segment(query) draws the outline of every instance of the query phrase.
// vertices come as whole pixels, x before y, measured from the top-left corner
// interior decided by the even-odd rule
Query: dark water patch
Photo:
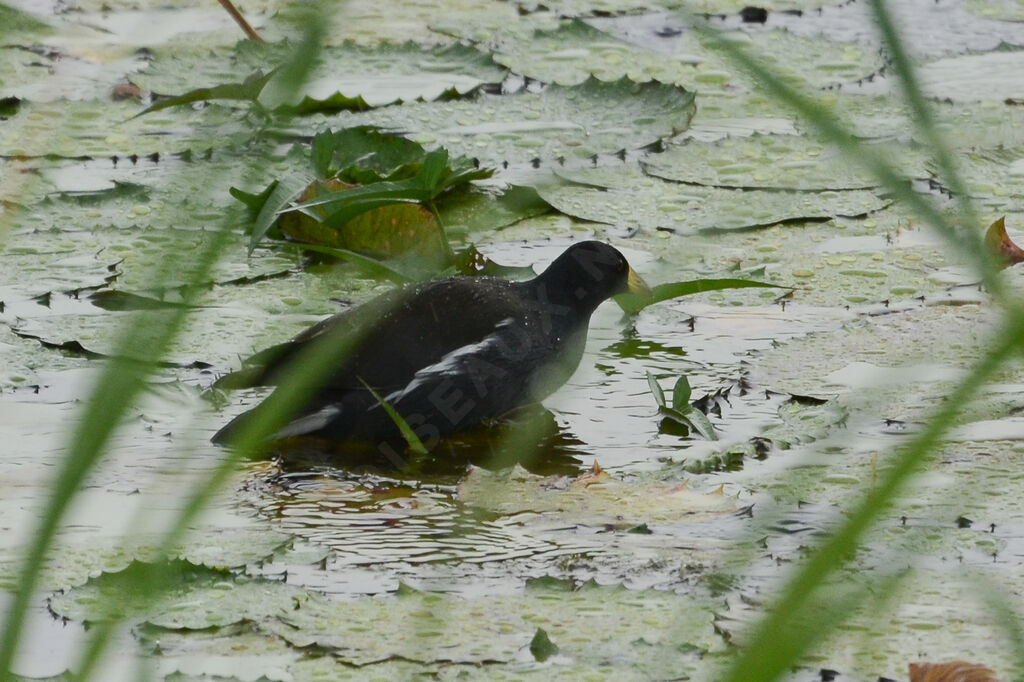
[[[607,479],[594,489],[580,488],[589,478],[535,477],[525,472],[471,473],[458,488],[410,484],[379,477],[325,469],[315,472],[281,472],[254,480],[249,487],[249,504],[277,530],[302,538],[314,560],[291,562],[285,556],[260,569],[287,573],[287,580],[332,592],[373,593],[394,590],[399,581],[427,589],[475,594],[514,591],[530,578],[552,576],[579,581],[622,582],[630,586],[690,591],[701,585],[694,563],[714,564],[728,546],[724,539],[740,530],[750,517],[743,502],[720,493],[691,492],[683,486]]]

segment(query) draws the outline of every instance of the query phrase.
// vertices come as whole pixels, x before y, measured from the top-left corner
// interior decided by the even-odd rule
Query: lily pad
[[[983,101],[1024,100],[1024,51],[997,51],[984,54],[953,57],[939,60],[923,65],[920,69],[921,86],[933,97],[962,102],[967,101]]]
[[[496,473],[473,467],[458,488],[458,496],[463,503],[505,515],[526,512],[555,515],[562,524],[579,523],[593,524],[610,523],[634,524],[656,522],[667,523],[705,520],[710,517],[734,512],[740,507],[735,498],[726,496],[721,492],[701,493],[690,490],[685,484],[669,485],[636,485],[616,478],[602,471],[575,479],[537,476],[518,468]]]
[[[971,11],[971,2],[937,6],[930,0],[904,0],[888,6],[888,12],[897,26],[903,48],[916,58],[925,59],[998,49],[1001,44],[1020,45],[1024,40],[1020,37],[1019,27],[1009,22],[996,20],[999,2],[983,2],[990,16]],[[873,50],[880,50],[882,45],[870,5],[863,3],[843,3],[822,6],[815,11],[796,15],[772,14],[772,23],[796,34],[810,36],[825,36],[836,41],[857,43]]]
[[[121,257],[115,254],[85,253],[75,241],[59,235],[40,235],[36,233],[9,235],[0,249],[5,266],[0,277],[0,300],[8,306],[16,302],[38,299],[54,292],[71,292],[99,288],[104,286],[117,277]]]
[[[100,576],[86,585],[51,599],[51,609],[63,616],[94,623],[116,613],[149,623],[135,633],[148,642],[167,634],[172,660],[190,652],[211,663],[210,655],[227,646],[258,646],[258,636],[230,637],[233,623],[245,623],[260,636],[271,635],[299,650],[314,646],[328,650],[335,660],[375,671],[377,664],[396,659],[430,665],[439,662],[472,663],[513,670],[535,660],[528,646],[540,626],[558,643],[568,680],[590,671],[636,670],[655,677],[698,671],[702,657],[725,648],[712,629],[709,600],[655,591],[638,591],[587,584],[571,591],[539,584],[518,595],[487,594],[469,600],[404,588],[391,597],[338,601],[280,583],[240,579],[180,562],[167,566],[176,579],[164,601],[152,606],[122,594],[139,565],[121,573]],[[267,642],[281,656],[277,664],[286,663],[288,650]],[[394,636],[379,637],[381,626]]]
[[[289,107],[303,113],[344,109],[357,110],[405,101],[430,100],[465,96],[483,86],[498,86],[508,71],[493,62],[489,55],[464,45],[424,48],[410,42],[398,45],[387,43],[367,48],[347,41],[338,46],[327,47],[318,54],[308,81],[298,94],[284,101],[273,93],[281,89],[272,77],[259,101],[268,108]],[[232,50],[200,51],[179,48],[157,50],[153,64],[132,79],[141,87],[166,95],[191,90],[201,85],[208,86],[240,80],[258,71],[268,73],[285,61],[293,49],[291,42],[263,43],[241,41]]]
[[[568,182],[538,186],[541,197],[560,211],[582,219],[643,229],[663,228],[678,234],[688,234],[704,230],[732,230],[766,226],[783,222],[826,218],[838,215],[862,215],[882,208],[886,203],[871,192],[863,190],[829,191],[811,193],[729,189],[666,182],[645,174],[637,167],[610,167],[558,173]]]
[[[768,136],[756,134],[745,138],[726,139],[710,143],[701,143],[693,140],[670,146],[666,152],[649,157],[641,162],[645,172],[668,180],[716,187],[805,190],[836,190],[865,189],[878,186],[878,180],[845,157],[837,147],[815,141],[807,136],[783,135]],[[925,154],[912,147],[902,147],[887,143],[877,146],[890,164],[902,169],[909,178],[925,177]]]
[[[228,571],[209,568],[181,560],[160,564],[135,562],[120,572],[102,574],[85,585],[51,598],[49,604],[53,612],[64,617],[88,623],[100,622],[113,618],[143,619],[153,624],[171,629],[201,629],[285,613],[294,609],[308,598],[299,590],[264,580],[238,580]],[[157,577],[166,591],[159,610],[154,614],[152,599],[143,586],[150,575]]]
[[[722,646],[714,640],[707,612],[699,600],[651,591],[635,592],[618,587],[587,586],[568,593],[539,586],[517,595],[492,595],[466,600],[405,589],[386,601],[365,599],[346,603],[344,620],[338,619],[336,603],[312,600],[290,615],[268,622],[265,628],[299,647],[318,645],[351,664],[362,665],[395,657],[426,662],[437,661],[496,663],[514,661],[520,650],[528,650],[537,627],[544,627],[553,641],[558,641],[561,653],[585,670],[593,665],[598,669],[624,665],[657,676],[671,670],[676,674],[694,669],[701,656]],[[383,617],[388,620],[387,631],[405,636],[381,638],[376,631]]]
[[[212,146],[224,145],[240,147],[251,136],[251,132],[242,126],[239,112],[223,106],[211,106],[199,111],[186,108],[168,109],[142,118],[132,118],[144,108],[134,101],[81,100],[44,103],[24,102],[13,116],[0,127],[0,146],[9,154],[17,156],[36,156],[55,155],[69,158],[92,157],[145,158],[151,155],[194,150],[197,155]]]
[[[454,235],[479,233],[489,236],[494,232],[525,219],[541,215],[550,211],[551,207],[541,199],[534,188],[514,186],[497,195],[482,191],[458,194],[447,198],[443,198],[438,207],[438,214],[440,221],[450,238]]]
[[[764,353],[753,366],[752,377],[767,387],[803,395],[827,397],[839,396],[839,403],[857,413],[861,419],[912,421],[921,418],[947,397],[947,393],[974,359],[982,353],[995,323],[992,313],[973,304],[954,307],[930,307],[895,315],[861,319],[847,323],[838,334],[814,334]],[[959,420],[968,421],[986,415],[990,418],[1016,413],[1024,398],[1024,390],[1018,388],[1020,368],[1008,367],[997,380],[1007,385],[1003,390],[995,389],[972,406],[966,406]],[[955,344],[946,343],[942,337],[953,329],[958,337]]]
[[[994,213],[1017,211],[1024,200],[1024,147],[1004,147],[997,149],[968,150],[958,155],[957,166],[971,196],[983,211]],[[941,184],[941,176],[931,163],[932,177]]]
[[[37,103],[69,102],[110,96],[115,86],[147,64],[141,56],[129,54],[127,50],[112,54],[100,54],[88,51],[81,55],[70,53],[58,47],[20,43],[0,46],[0,98],[15,97]],[[25,41],[25,36],[19,33],[16,39],[12,33],[4,41]]]
[[[962,294],[956,286],[973,286],[978,278],[963,266],[963,259],[908,210],[897,203],[863,217],[832,219],[824,222],[799,225],[780,225],[745,233],[726,243],[713,233],[689,236],[687,246],[689,252],[700,254],[706,265],[696,276],[719,276],[715,270],[730,264],[743,270],[764,268],[767,282],[795,287],[785,299],[805,304],[855,307],[870,311],[921,305],[915,298],[923,296],[943,298]],[[702,298],[721,305],[761,300],[754,290],[711,293]],[[769,292],[774,300],[779,292]]]
[[[626,14],[649,8],[650,4],[636,0],[556,0],[540,2],[540,0],[520,0],[516,4],[531,11],[535,11],[542,7],[563,16],[575,16],[593,14],[605,15],[612,14]],[[719,14],[724,13],[737,13],[747,5],[741,0],[728,0],[724,2],[713,0],[663,0],[657,5],[671,9],[682,6],[695,13]],[[810,10],[820,7],[820,0],[767,0],[758,6],[774,10]]]
[[[511,95],[478,94],[473,100],[411,104],[356,114],[344,112],[328,119],[333,128],[370,123],[401,132],[428,147],[445,146],[453,154],[479,158],[483,165],[526,162],[534,159],[583,158],[598,154],[643,147],[686,130],[695,109],[694,94],[678,87],[655,82],[635,83],[627,79],[606,83],[591,78],[582,84],[568,87],[553,85],[538,93],[523,90]]]
[[[512,72],[545,82],[569,85],[584,82],[590,77],[611,81],[624,77],[637,81],[657,80],[704,92],[732,91],[740,87],[746,90],[757,90],[756,86],[687,28],[672,42],[672,51],[654,50],[642,41],[628,42],[576,18],[554,30],[538,30],[532,35],[523,35],[522,29],[514,25],[491,34],[487,42],[496,43],[495,60],[509,68]],[[835,44],[778,30],[754,33],[735,32],[727,34],[730,39],[743,43],[776,69],[814,87],[827,87],[864,78],[878,70],[882,63],[878,55],[854,43]],[[477,34],[470,25],[455,30],[467,37]],[[801,54],[803,59],[795,61],[790,58],[792,54]]]

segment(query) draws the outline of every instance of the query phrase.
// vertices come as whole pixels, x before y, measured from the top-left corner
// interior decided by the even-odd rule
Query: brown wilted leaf
[[[910,682],[998,682],[995,672],[985,666],[961,661],[954,661],[946,663],[930,663],[922,662],[909,664]]]
[[[145,96],[142,90],[136,84],[129,82],[114,85],[111,94],[111,98],[115,101],[134,100],[139,101],[143,100]]]
[[[993,222],[985,233],[985,245],[996,254],[1004,268],[1024,261],[1024,251],[1011,240],[1006,231],[1004,216]]]
[[[590,471],[574,480],[571,484],[572,487],[585,487],[593,483],[598,483],[608,479],[608,475],[595,459]]]

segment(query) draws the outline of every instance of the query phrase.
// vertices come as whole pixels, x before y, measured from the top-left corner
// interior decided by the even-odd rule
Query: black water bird
[[[290,422],[272,435],[274,439],[308,437],[336,441],[382,441],[399,439],[400,431],[381,403],[381,399],[399,413],[425,444],[439,437],[498,420],[519,407],[542,400],[569,379],[581,360],[592,312],[609,297],[629,291],[642,294],[649,291],[617,249],[595,240],[570,245],[545,271],[530,281],[516,282],[484,277],[454,277],[399,287],[360,306],[325,319],[287,342],[253,355],[238,372],[221,377],[217,385],[226,388],[279,384],[310,359],[309,347],[345,348],[328,372],[318,372],[313,388]],[[261,418],[266,408],[261,405],[234,418],[213,437],[214,442],[230,444],[249,421]]]

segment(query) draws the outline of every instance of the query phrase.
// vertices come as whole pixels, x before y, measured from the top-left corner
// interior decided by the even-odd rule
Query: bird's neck
[[[602,300],[583,287],[567,282],[562,278],[546,277],[549,273],[545,272],[534,279],[523,283],[527,293],[539,312],[549,318],[555,326],[567,329],[574,328],[587,323],[590,317]]]

